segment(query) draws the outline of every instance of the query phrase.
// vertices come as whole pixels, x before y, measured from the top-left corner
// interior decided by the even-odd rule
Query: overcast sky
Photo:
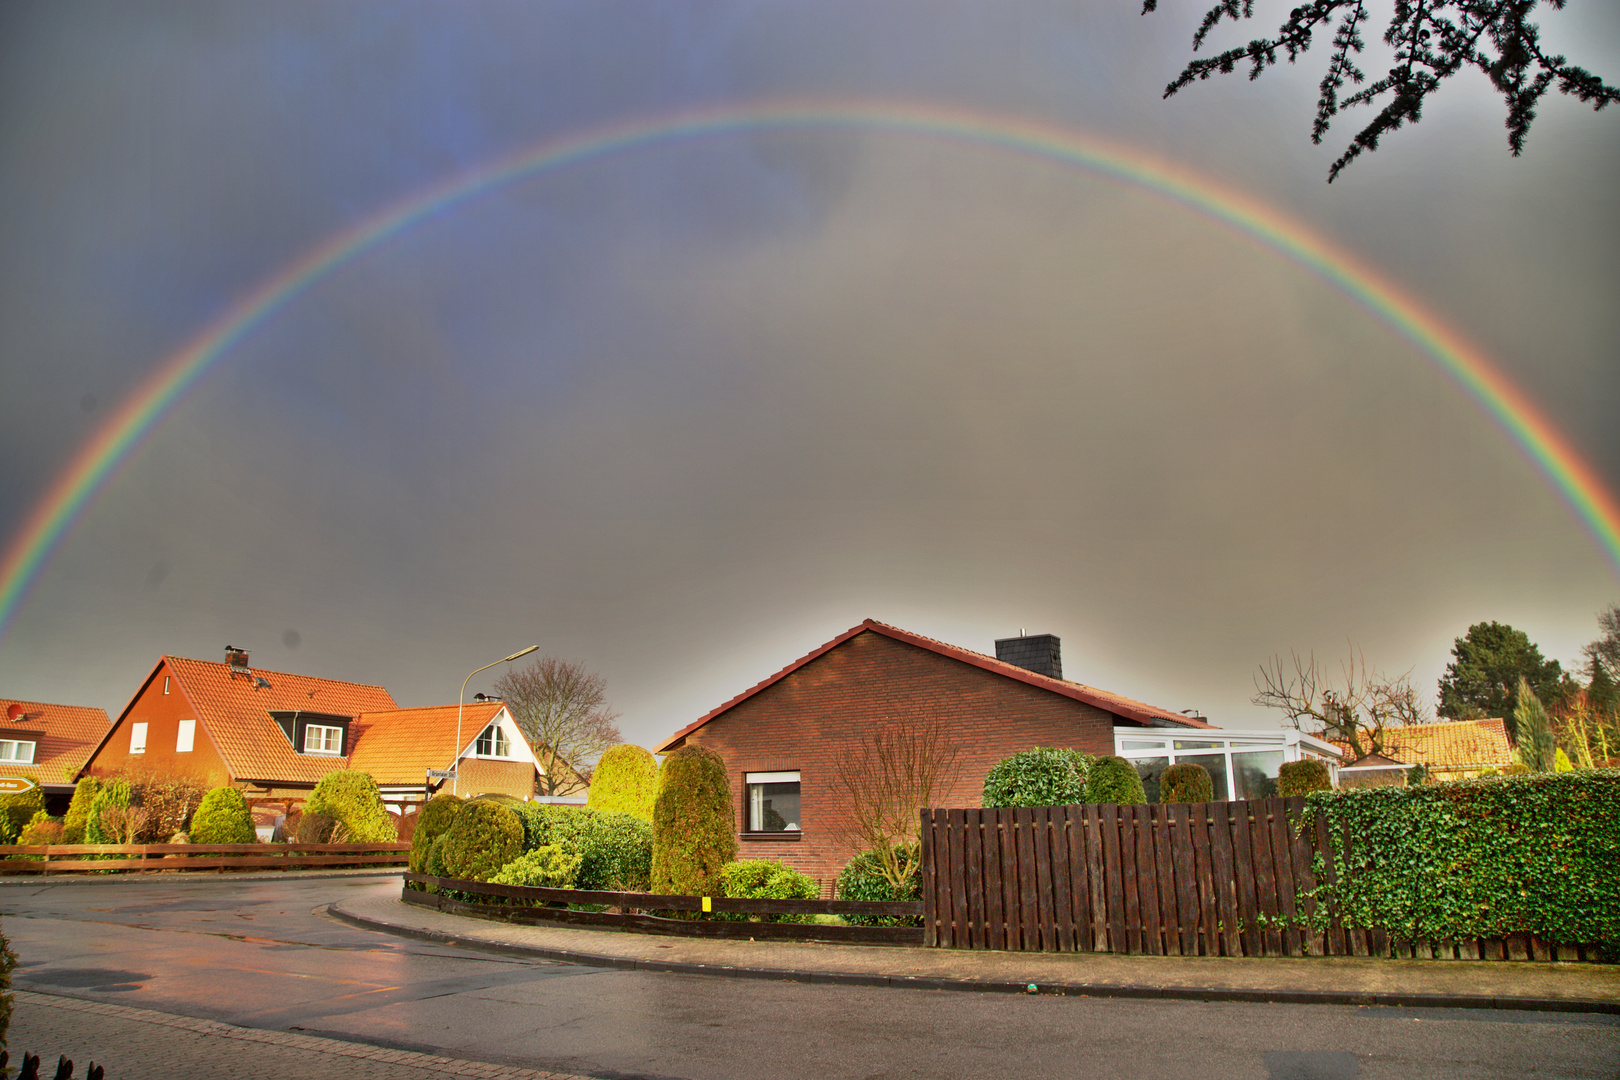
[[[1246,236],[1135,186],[984,146],[846,130],[669,141],[534,176],[413,228],[302,294],[222,359],[115,474],[60,546],[0,644],[0,694],[120,710],[161,653],[219,660],[227,643],[250,649],[254,666],[386,685],[403,706],[450,702],[469,670],[528,643],[604,674],[626,738],[648,746],[867,616],[984,652],[1020,630],[1061,635],[1066,676],[1236,728],[1277,723],[1249,701],[1258,664],[1292,648],[1338,658],[1353,641],[1373,667],[1412,674],[1431,702],[1452,641],[1476,620],[1509,621],[1569,665],[1620,588],[1614,566],[1549,482],[1432,360],[1339,291]],[[1295,69],[1205,83],[1164,101],[1201,11],[1181,2],[1142,18],[1135,0],[1052,3],[160,3],[0,4],[0,537],[8,541],[72,456],[153,369],[244,293],[338,230],[457,171],[551,138],[683,108],[798,98],[858,98],[961,107],[1069,128],[1143,150],[1272,206],[1358,257],[1484,350],[1548,414],[1609,485],[1620,488],[1620,114],[1548,99],[1520,160],[1508,156],[1501,105],[1480,76],[1459,76],[1424,113],[1329,187],[1324,176],[1361,118],[1342,118],[1320,148],[1308,141],[1325,42]],[[1572,61],[1620,82],[1620,5],[1578,0],[1544,25]],[[1216,35],[1221,47],[1271,28],[1254,24]]]

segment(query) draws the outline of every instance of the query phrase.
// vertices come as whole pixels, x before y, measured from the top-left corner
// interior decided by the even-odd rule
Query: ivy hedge
[[[1318,814],[1331,837],[1349,837],[1349,849],[1335,852],[1336,883],[1326,882],[1322,857],[1317,855],[1318,888],[1305,895],[1316,898],[1318,925],[1326,925],[1326,903],[1336,909],[1346,926],[1377,927],[1405,939],[1494,938],[1527,932],[1551,943],[1604,945],[1620,950],[1620,768],[1473,780],[1418,787],[1315,792],[1307,796],[1307,828]]]

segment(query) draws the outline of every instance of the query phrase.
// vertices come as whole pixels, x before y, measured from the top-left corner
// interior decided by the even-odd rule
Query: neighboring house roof
[[[666,753],[711,720],[772,685],[859,634],[871,632],[913,645],[1005,677],[1091,705],[1130,721],[1150,726],[1174,726],[1196,728],[1213,728],[1212,724],[1076,682],[1051,678],[982,654],[872,620],[867,619],[713,710],[668,738],[656,748],[656,753]]]
[[[36,742],[33,765],[0,762],[0,775],[26,777],[42,784],[71,784],[76,773],[111,729],[111,722],[105,709],[8,699],[0,699],[0,718],[9,716],[12,705],[21,710],[16,720],[0,719],[0,739],[9,738]]]
[[[1449,771],[1498,767],[1514,762],[1514,751],[1502,718],[1472,721],[1451,721],[1392,728],[1384,730],[1383,747],[1385,755],[1407,765],[1422,764],[1433,770]]]
[[[479,703],[463,705],[460,723],[462,745],[457,746],[457,705],[451,705],[369,712],[357,717],[352,728],[349,768],[367,772],[382,786],[422,785],[426,769],[446,769],[457,759],[459,750],[466,748],[505,708],[501,702]]]
[[[1369,753],[1340,768],[1343,769],[1390,769],[1409,768],[1411,763],[1402,762],[1381,754]]]

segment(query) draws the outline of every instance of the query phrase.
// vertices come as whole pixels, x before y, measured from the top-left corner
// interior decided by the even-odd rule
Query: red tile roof
[[[656,749],[656,753],[666,753],[703,725],[860,633],[871,632],[914,645],[1008,678],[1098,707],[1125,719],[1152,726],[1170,725],[1194,728],[1214,728],[1211,724],[1099,689],[1067,680],[1053,679],[992,657],[894,627],[871,619],[867,619],[761,682],[726,702],[663,741]]]
[[[499,702],[465,704],[461,718],[461,747],[457,746],[457,705],[450,705],[371,712],[359,716],[351,727],[352,737],[349,767],[369,773],[381,785],[394,786],[423,783],[426,769],[446,769],[455,761],[459,749],[469,744],[505,707]]]
[[[1448,771],[1497,767],[1514,762],[1514,749],[1508,737],[1503,718],[1473,721],[1450,721],[1385,729],[1383,750],[1386,755],[1404,764],[1423,764],[1434,770]]]
[[[0,717],[9,717],[12,705],[21,710],[16,720],[0,719],[0,731],[16,732],[15,738],[36,741],[34,765],[0,764],[0,775],[26,777],[42,784],[71,784],[75,774],[110,730],[111,722],[104,709],[0,698]],[[0,739],[14,737],[0,732]],[[23,733],[39,733],[38,739]]]

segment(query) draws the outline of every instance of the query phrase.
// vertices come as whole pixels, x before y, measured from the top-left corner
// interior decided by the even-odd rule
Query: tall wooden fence
[[[1320,822],[1301,831],[1305,800],[1298,797],[1212,803],[1126,806],[1092,805],[1006,809],[938,809],[922,811],[924,928],[926,944],[957,948],[1035,951],[1085,951],[1174,956],[1393,956],[1468,959],[1582,959],[1590,949],[1548,944],[1526,934],[1497,939],[1404,942],[1377,928],[1347,927],[1329,911],[1319,930],[1315,900],[1299,898],[1317,886],[1313,864],[1317,851],[1325,852],[1324,873],[1332,880],[1334,847]]]

